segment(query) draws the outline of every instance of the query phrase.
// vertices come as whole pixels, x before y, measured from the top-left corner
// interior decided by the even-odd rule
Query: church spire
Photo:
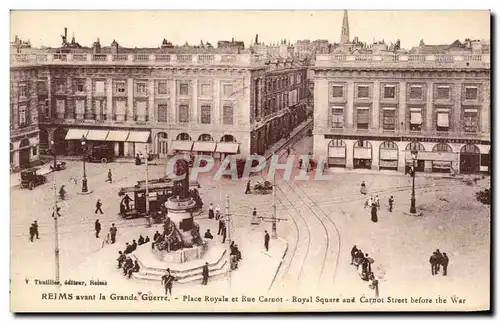
[[[349,42],[349,28],[348,15],[347,10],[344,10],[344,14],[343,19],[341,34],[341,44],[344,44]]]

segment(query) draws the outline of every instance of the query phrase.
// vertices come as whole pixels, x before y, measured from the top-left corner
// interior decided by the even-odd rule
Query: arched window
[[[433,152],[453,152],[452,148],[447,144],[443,142],[436,144],[433,148]]]
[[[476,145],[472,144],[468,144],[463,147],[462,147],[460,152],[462,153],[473,154],[480,154],[480,150]]]
[[[371,148],[371,145],[369,141],[365,140],[359,140],[355,142],[354,147]]]
[[[421,143],[417,142],[411,142],[406,146],[405,150],[410,151],[414,150],[421,151],[425,151],[425,149],[423,145]]]
[[[334,139],[329,142],[329,147],[346,147],[346,146],[343,140],[339,139]]]
[[[220,142],[234,142],[236,141],[233,135],[227,134],[225,135],[221,138]],[[258,134],[260,135],[260,131]]]
[[[213,139],[211,135],[209,134],[203,134],[198,137],[198,141],[213,141]]]
[[[390,141],[386,141],[381,144],[380,149],[393,149],[397,150],[398,148],[396,144],[394,142]]]
[[[185,141],[191,141],[191,136],[190,138],[189,134],[185,133],[181,133],[177,136],[176,140]]]

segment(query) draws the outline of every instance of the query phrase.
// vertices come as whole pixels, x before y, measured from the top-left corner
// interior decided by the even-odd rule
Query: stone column
[[[198,79],[193,79],[191,80],[192,92],[192,105],[190,109],[190,119],[191,123],[195,124],[199,124],[198,117],[198,112],[199,108],[198,103]]]
[[[85,114],[86,114],[85,118],[88,119],[94,119],[92,114],[97,114],[93,107],[92,102],[92,79],[89,77],[87,77],[85,86],[86,92],[86,103]]]
[[[153,123],[157,121],[157,112],[155,104],[155,83],[154,79],[150,79],[148,82],[148,103],[147,108],[148,122],[153,122]]]
[[[409,126],[406,122],[406,106],[407,108],[406,101],[407,103],[406,96],[406,81],[400,81],[399,84],[398,115],[398,123],[396,128],[400,130],[398,131],[404,132],[407,130],[409,130]]]
[[[379,130],[380,110],[380,81],[376,80],[375,80],[373,84],[373,90],[372,101],[373,99],[372,108],[372,124],[371,128],[375,130]]]
[[[485,84],[484,88],[482,90],[483,97],[479,113],[479,121],[480,132],[490,134],[491,128],[490,130],[491,122],[491,116],[490,109],[491,99],[490,94],[491,96],[490,87],[491,85],[489,79]]]
[[[395,144],[399,145],[398,146],[398,171],[404,173],[406,165],[406,150],[405,152],[406,145],[410,142],[404,141],[402,141]]]
[[[112,121],[113,119],[113,82],[112,78],[108,78],[107,80],[106,78],[106,100],[107,98],[106,109],[105,114],[108,116],[106,117],[108,121]],[[117,146],[116,149],[118,149]],[[118,155],[118,153],[115,154]]]
[[[428,160],[425,160],[424,163],[424,172],[427,173],[431,173],[432,171],[432,161]]]
[[[67,79],[66,87],[65,91],[66,103],[66,118],[74,119],[75,117],[75,101],[73,95],[72,96],[73,93],[72,78],[68,76]]]
[[[372,146],[372,152],[371,169],[374,170],[378,170],[380,169],[379,162],[379,158],[380,154],[379,152],[380,146],[382,142],[380,141],[370,141],[370,142]]]
[[[168,108],[168,120],[170,124],[176,124],[177,122],[177,103],[176,99],[177,95],[176,90],[176,80],[172,80],[168,82],[170,97]],[[169,140],[171,139],[169,136]]]
[[[459,133],[462,132],[463,127],[462,113],[462,109],[461,82],[460,81],[453,83],[453,90],[449,92],[452,96],[452,105],[451,110],[449,116],[449,122],[451,129],[451,131]]]
[[[346,119],[347,128],[351,129],[355,126],[353,125],[354,107],[354,81],[350,80],[347,83],[347,102],[345,115]]]
[[[220,80],[216,79],[213,84],[214,98],[214,117],[213,124],[215,125],[222,124],[223,103],[221,100],[220,92],[221,88],[220,84]],[[235,121],[234,119],[235,124],[238,124],[236,119]]]
[[[127,99],[127,107],[126,116],[127,122],[132,122],[135,120],[134,109],[134,83],[133,78],[128,78]]]
[[[353,169],[354,157],[354,145],[355,141],[353,140],[344,140],[344,141],[346,145],[346,169]]]
[[[433,127],[433,84],[431,81],[427,81],[425,85],[426,95],[427,93],[426,100],[426,117],[425,122],[426,126],[425,130],[431,132],[434,130]],[[427,166],[427,161],[426,164]]]

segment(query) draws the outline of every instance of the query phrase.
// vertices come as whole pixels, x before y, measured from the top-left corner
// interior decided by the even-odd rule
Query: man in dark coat
[[[29,230],[30,240],[32,243],[35,235],[35,228],[33,222],[30,226]]]
[[[99,220],[98,218],[95,222],[95,234],[96,238],[99,238],[99,234],[101,230],[101,225],[99,221]]]
[[[127,242],[126,241],[125,251],[124,249],[124,254],[126,254],[126,255],[131,253],[133,250],[132,251],[132,246]]]
[[[108,182],[112,183],[112,173],[110,168],[108,171],[108,179],[104,182]]]
[[[138,245],[136,241],[137,240],[133,240],[133,242],[131,246],[132,251],[135,251],[136,250]]]
[[[101,208],[102,204],[102,202],[100,200],[99,198],[96,203],[95,215],[96,214],[99,212],[101,213],[99,214],[103,214],[103,212]]]
[[[116,228],[114,223],[113,222],[111,229],[110,227],[110,232],[111,242],[113,245],[116,241],[117,228]]]
[[[264,245],[267,252],[269,250],[269,246],[270,236],[267,231],[266,229],[264,239]]]
[[[354,265],[354,261],[356,256],[358,252],[357,246],[355,244],[351,250],[351,265]]]
[[[137,245],[141,245],[144,244],[145,240],[144,242],[144,238],[141,234],[137,242],[139,244]]]
[[[446,253],[443,253],[442,256],[443,256],[442,259],[441,264],[443,268],[443,276],[447,276],[447,269],[449,261],[449,259]]]
[[[123,201],[123,202],[125,206],[127,211],[130,210],[130,204],[131,198],[127,195],[129,194],[125,194],[125,195],[122,201]]]
[[[39,240],[39,232],[37,220],[35,220],[33,224],[34,228],[34,234],[37,240],[38,238]]]
[[[207,285],[209,275],[208,262],[205,262],[205,264],[202,269],[202,274],[203,278],[202,285]]]
[[[390,196],[389,201],[388,199],[389,207],[389,212],[392,212],[394,200],[393,196]]]
[[[161,234],[157,231],[156,231],[153,237],[153,241],[156,241]]]
[[[224,218],[222,217],[220,217],[218,221],[218,235],[221,235],[222,233],[222,231],[225,225]]]
[[[122,266],[122,265],[126,259],[126,255],[121,251],[119,251],[119,257],[117,259],[118,264],[118,268],[121,268]]]
[[[222,230],[222,243],[226,243],[225,242],[227,235],[227,229],[226,225],[224,221],[221,222],[223,223]]]
[[[133,260],[129,257],[127,256],[122,267],[123,267],[123,275],[126,276],[128,272],[129,269],[133,267]]]
[[[431,265],[431,269],[432,275],[436,275],[437,273],[436,269],[437,263],[437,256],[435,251],[431,256],[429,260],[429,262]]]
[[[436,253],[436,274],[438,274],[440,270],[440,267],[442,262],[443,256],[441,252],[440,252],[438,248],[435,253]]]
[[[378,222],[377,209],[377,205],[374,201],[371,206],[371,218],[372,222]]]
[[[207,229],[207,230],[204,235],[204,238],[207,239],[213,239],[213,235],[211,234],[210,229]]]
[[[139,272],[140,268],[140,267],[137,260],[135,260],[133,266],[128,269],[127,272],[127,277],[131,279],[132,273],[137,272]]]
[[[169,292],[170,294],[171,296],[172,294],[172,290],[173,282],[175,281],[175,277],[174,276],[170,274],[170,270],[171,269],[167,268],[166,274],[162,276],[162,285],[164,285],[165,289],[165,294],[167,297]]]
[[[251,194],[251,182],[252,181],[248,180],[246,186],[245,194]]]

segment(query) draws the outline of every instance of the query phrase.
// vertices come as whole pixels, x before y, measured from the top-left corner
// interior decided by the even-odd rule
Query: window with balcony
[[[158,94],[168,94],[168,86],[166,81],[162,81],[158,82]]]
[[[144,83],[140,82],[142,83],[137,83],[136,86],[136,90],[137,94],[145,95],[147,92],[147,88],[146,83]]]
[[[211,106],[207,104],[205,105],[206,104],[202,105],[201,106],[201,119],[200,117],[201,124],[211,124]]]
[[[357,112],[357,129],[368,129],[369,127],[369,109],[359,109],[358,107]]]
[[[478,98],[478,88],[476,87],[466,87],[465,92],[465,99],[468,100],[477,100]]]
[[[332,87],[332,97],[338,98],[342,98],[344,96],[343,93],[343,86],[339,85],[335,85],[333,86]]]
[[[420,110],[411,110],[410,113],[410,131],[421,131],[422,129],[422,111]]]
[[[437,99],[450,99],[450,95],[451,95],[450,91],[450,87],[446,86],[438,86],[437,89]]]
[[[369,98],[369,87],[367,86],[358,86],[357,89],[357,97],[360,98]]]
[[[395,109],[384,109],[383,112],[383,130],[389,130],[391,131],[395,130],[396,118],[395,112],[396,113]]]
[[[343,128],[344,126],[344,108],[342,107],[333,107],[332,110],[332,128]]]
[[[223,93],[224,97],[229,97],[233,95],[233,85],[231,84],[224,84],[223,87]]]
[[[25,126],[27,125],[26,110],[26,106],[20,106],[19,109],[19,126]]]
[[[410,86],[409,97],[410,99],[417,100],[422,100],[423,98],[423,87],[420,85],[412,85],[414,86]]]
[[[28,84],[23,83],[21,84],[19,84],[19,96],[22,98],[26,98],[28,96],[27,85]]]
[[[187,83],[181,83],[179,86],[179,94],[182,95],[189,95],[189,84]]]
[[[179,122],[182,123],[188,123],[189,121],[189,105],[185,104],[181,104],[183,105],[179,105]]]
[[[233,106],[227,104],[223,106],[223,124],[226,125],[233,125],[234,122],[233,117]]]
[[[437,115],[436,126],[436,130],[441,132],[445,132],[449,131],[449,113],[445,112],[438,112]]]
[[[105,82],[103,81],[96,81],[95,84],[95,92],[99,94],[104,94],[105,92]]]
[[[200,88],[200,92],[201,96],[210,96],[211,92],[210,84],[201,84]]]
[[[478,130],[478,115],[477,110],[469,109],[464,111],[463,121],[464,127],[464,132],[477,132]]]
[[[396,95],[396,86],[394,85],[387,85],[385,86],[384,87],[384,96],[382,96],[386,99],[394,99]]]
[[[168,105],[166,104],[159,104],[157,109],[158,111],[158,121],[161,122],[167,122],[168,120]]]
[[[126,86],[127,86],[126,82],[116,82],[116,92],[122,94],[126,93]]]

